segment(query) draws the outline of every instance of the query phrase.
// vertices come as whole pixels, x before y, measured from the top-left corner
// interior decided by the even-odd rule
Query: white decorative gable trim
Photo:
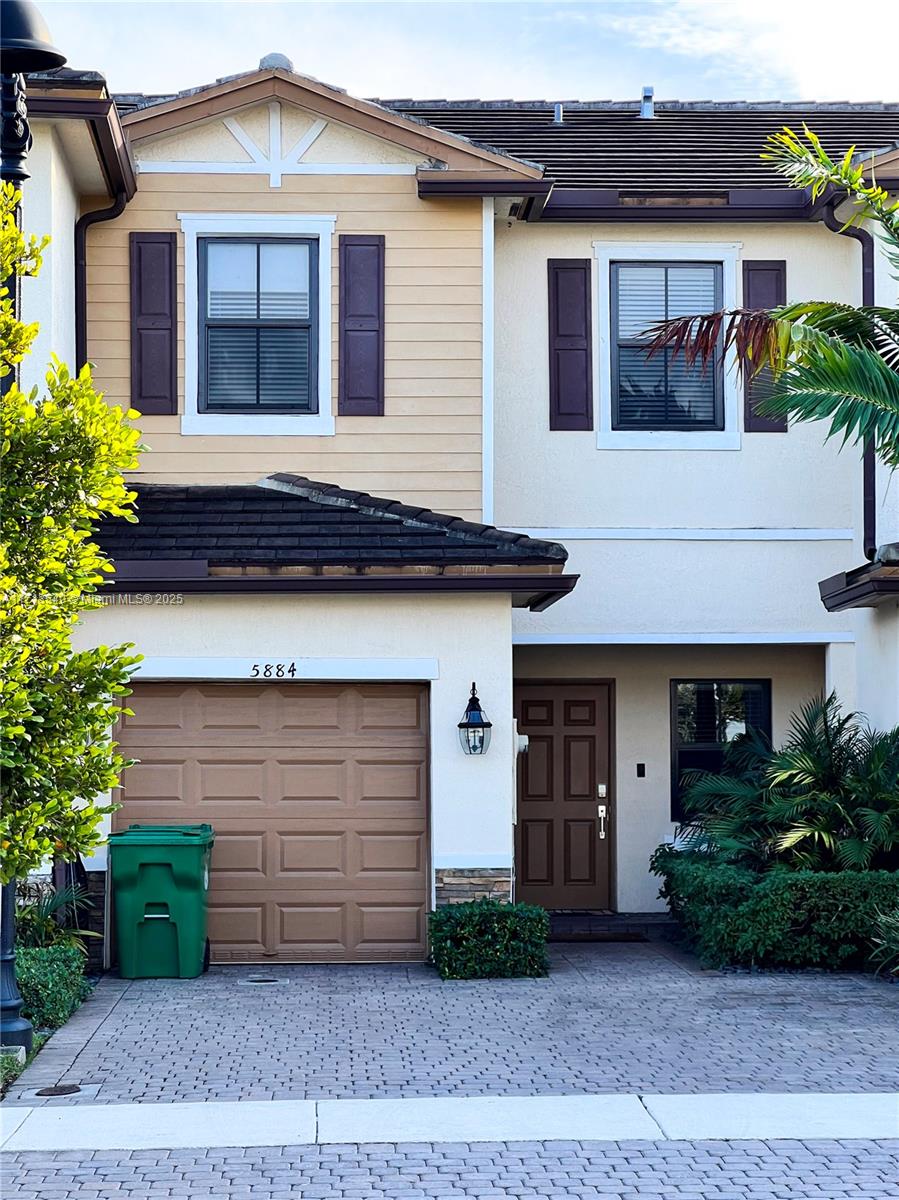
[[[283,175],[414,175],[418,167],[414,163],[338,163],[304,162],[304,156],[327,127],[328,121],[319,118],[285,153],[282,147],[282,106],[278,100],[269,104],[269,149],[264,151],[234,116],[223,117],[222,123],[251,161],[220,161],[138,160],[138,170],[143,173],[202,174],[235,174],[268,175],[271,188],[281,187]]]

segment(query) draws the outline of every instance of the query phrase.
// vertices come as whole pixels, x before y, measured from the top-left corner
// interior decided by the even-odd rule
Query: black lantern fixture
[[[65,63],[66,57],[52,45],[47,27],[36,6],[26,0],[0,0],[0,165],[0,178],[18,187],[30,177],[25,164],[32,144],[26,104],[25,74],[56,69]],[[16,981],[15,945],[16,881],[12,879],[2,885],[2,920],[0,924],[0,1039],[3,1045],[22,1046],[28,1052],[32,1049],[33,1031],[30,1021],[21,1016],[22,1000]],[[19,280],[16,276],[2,282],[9,289],[14,319],[18,317],[20,305]],[[6,372],[2,382],[4,396],[17,378],[17,370]],[[16,220],[21,221],[21,205],[15,213]]]
[[[482,709],[481,704],[476,692],[476,685],[473,681],[471,688],[471,693],[465,713],[458,725],[460,742],[464,752],[468,755],[482,755],[486,753],[490,743],[492,724],[486,716]]]

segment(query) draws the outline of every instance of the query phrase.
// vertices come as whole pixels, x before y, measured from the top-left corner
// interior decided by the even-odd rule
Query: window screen
[[[672,820],[682,820],[683,773],[688,771],[701,770],[716,773],[722,770],[726,745],[751,727],[771,738],[771,684],[769,680],[718,681],[706,680],[674,680],[671,685],[672,795]]]
[[[223,413],[276,412],[316,413],[317,409],[317,313],[316,308],[317,242],[313,240],[259,239],[202,239],[200,257],[201,287],[201,406],[204,411]]]
[[[620,430],[719,430],[723,428],[722,384],[720,355],[704,371],[701,366],[687,367],[683,355],[675,356],[667,350],[648,358],[646,330],[664,320],[716,311],[721,305],[721,265],[712,263],[634,263],[612,263],[612,363],[613,399],[612,428]]]

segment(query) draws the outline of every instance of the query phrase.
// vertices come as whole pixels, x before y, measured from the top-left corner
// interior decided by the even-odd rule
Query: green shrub
[[[789,736],[781,749],[772,749],[761,735],[751,731],[728,744],[722,773],[693,772],[685,774],[685,828],[680,832],[685,845],[713,849],[721,858],[759,869],[777,866],[814,870],[899,870],[899,727],[880,733],[863,724],[855,713],[843,713],[835,695],[809,701],[793,716]]]
[[[101,938],[102,934],[80,927],[79,920],[81,912],[89,912],[94,905],[87,891],[78,887],[57,888],[43,880],[29,878],[17,881],[16,938],[18,945],[29,948],[61,944],[75,946],[86,956],[85,938]]]
[[[899,904],[890,911],[877,914],[873,941],[875,947],[871,957],[878,970],[899,977]]]
[[[17,947],[16,954],[17,981],[24,1002],[22,1012],[37,1028],[57,1028],[64,1024],[89,993],[90,987],[83,974],[84,956],[78,948],[70,945],[59,944],[43,947]]]
[[[548,970],[545,946],[549,930],[549,916],[544,908],[522,904],[508,904],[485,898],[477,901],[441,907],[429,915],[431,959],[443,979],[505,978],[545,976]]]
[[[653,871],[663,876],[662,896],[666,898],[690,945],[707,966],[817,967],[827,969],[863,967],[869,959],[877,936],[880,915],[899,906],[899,872],[846,870],[835,872],[775,868],[762,873],[716,860],[708,855],[681,853],[665,848],[653,857]]]

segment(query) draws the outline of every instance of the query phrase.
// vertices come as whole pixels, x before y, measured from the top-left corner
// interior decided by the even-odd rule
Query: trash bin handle
[[[161,919],[170,920],[170,914],[155,913],[153,914],[145,913],[142,919]]]

